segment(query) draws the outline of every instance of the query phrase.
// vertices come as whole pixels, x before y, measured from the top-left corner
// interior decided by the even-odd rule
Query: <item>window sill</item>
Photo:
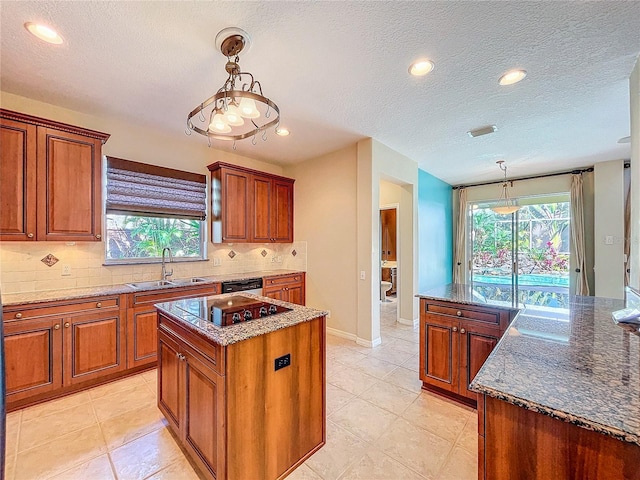
[[[162,260],[160,258],[156,259],[138,259],[126,260],[122,259],[118,260],[105,260],[102,265],[105,266],[118,266],[154,264],[161,264]],[[182,263],[203,262],[207,262],[210,260],[207,258],[179,258],[173,257],[171,262],[165,260],[165,264],[174,263]]]

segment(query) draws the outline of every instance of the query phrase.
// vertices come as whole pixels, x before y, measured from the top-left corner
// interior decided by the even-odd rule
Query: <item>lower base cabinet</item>
[[[297,274],[285,275],[269,277],[265,277],[263,283],[263,296],[270,298],[300,305],[305,305],[305,273],[299,273]]]
[[[420,377],[423,383],[423,388],[447,395],[456,400],[475,406],[477,394],[469,389],[470,384],[517,312],[513,310],[457,304],[452,302],[438,302],[421,299],[420,306]]]
[[[223,347],[206,340],[163,314],[158,315],[158,343],[159,359],[158,406],[167,419],[170,427],[203,476],[209,479],[282,479],[325,444],[325,400],[324,383],[325,321],[323,317]],[[285,368],[274,371],[274,359],[286,353],[291,355],[291,364]]]

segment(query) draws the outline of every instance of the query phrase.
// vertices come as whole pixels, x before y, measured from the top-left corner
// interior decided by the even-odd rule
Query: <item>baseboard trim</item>
[[[357,337],[355,341],[358,345],[370,348],[373,348],[379,345],[381,345],[382,341],[380,337],[378,337],[372,341],[370,341]]]
[[[335,329],[331,327],[326,327],[326,329],[327,333],[343,338],[350,340],[355,341],[357,340],[357,336],[354,334],[349,333],[341,330]]]
[[[415,329],[419,324],[419,319],[417,318],[412,320],[410,319],[406,319],[399,317],[397,321],[401,324],[411,326]]]

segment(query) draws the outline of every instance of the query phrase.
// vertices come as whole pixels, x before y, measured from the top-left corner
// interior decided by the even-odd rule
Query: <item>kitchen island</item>
[[[250,294],[224,294],[213,297],[188,299],[158,304],[158,405],[182,447],[206,478],[225,479],[269,479],[284,478],[325,443],[325,312]],[[254,314],[253,319],[226,326],[217,326],[221,319],[212,317],[212,308],[224,304],[240,304],[248,299],[286,311],[259,318]]]
[[[520,310],[471,383],[471,389],[478,393],[479,429],[479,478],[495,480],[506,479],[640,479],[640,337],[616,325],[612,320],[612,312],[625,308],[624,301],[605,298],[566,296],[566,303],[552,307],[511,302]],[[494,302],[509,307],[509,301],[480,295],[469,285],[449,285],[427,293],[425,297],[471,305],[490,305]]]

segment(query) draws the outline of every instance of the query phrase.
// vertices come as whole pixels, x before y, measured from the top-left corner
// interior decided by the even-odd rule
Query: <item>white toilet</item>
[[[391,289],[392,285],[392,283],[387,281],[381,281],[380,292],[380,298],[382,302],[386,302],[386,292]]]

